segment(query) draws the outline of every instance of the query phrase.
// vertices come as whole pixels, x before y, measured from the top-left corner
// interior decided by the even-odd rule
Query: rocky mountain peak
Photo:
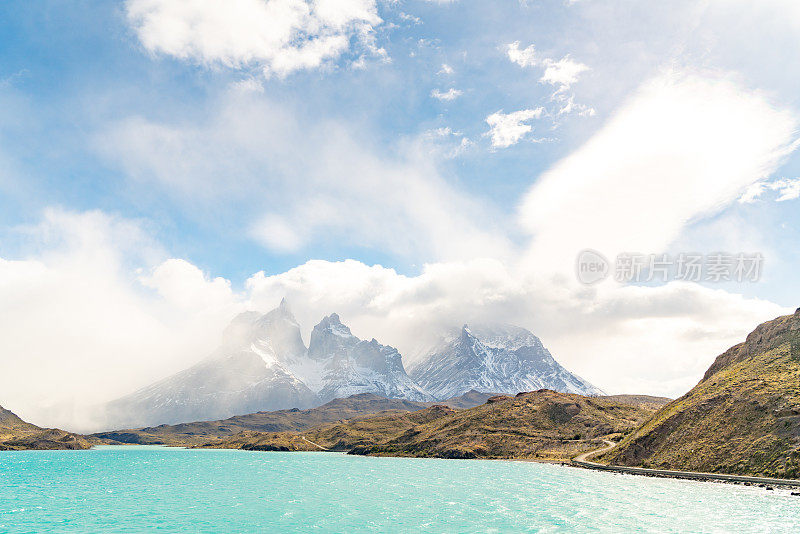
[[[437,345],[429,350],[410,370],[410,376],[425,389],[441,400],[474,390],[513,394],[518,392],[547,388],[565,392],[593,395],[603,393],[584,380],[566,370],[556,361],[536,336],[524,328],[505,324],[482,324],[472,325],[463,325],[461,329],[444,336]]]
[[[309,356],[315,359],[319,359],[334,355],[341,355],[347,353],[349,349],[359,342],[360,340],[352,334],[349,328],[341,322],[339,315],[336,313],[332,313],[325,317],[313,328],[310,339],[309,346]]]

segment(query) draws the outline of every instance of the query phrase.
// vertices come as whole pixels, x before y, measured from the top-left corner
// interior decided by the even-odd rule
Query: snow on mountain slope
[[[407,376],[400,355],[394,348],[379,344],[376,340],[363,341],[353,335],[336,314],[325,317],[313,330],[309,350],[303,343],[299,325],[283,300],[278,308],[264,315],[254,312],[245,312],[235,317],[224,332],[222,345],[210,357],[190,368],[106,405],[105,410],[108,425],[118,427],[133,427],[225,418],[254,412],[293,408],[311,408],[333,399],[359,393],[373,393],[392,398],[426,401],[433,400]]]
[[[251,350],[237,350],[216,354],[190,368],[106,405],[106,416],[109,426],[125,428],[224,418],[264,410],[276,410],[289,407],[309,408],[318,404],[316,395],[301,381],[277,363],[266,364],[262,356]]]
[[[374,338],[370,341],[361,340],[352,334],[347,326],[342,324],[337,314],[333,314],[323,319],[312,331],[308,352],[309,358],[322,364],[322,387],[318,392],[321,399],[326,402],[334,398],[344,397],[359,393],[373,393],[392,398],[404,398],[416,401],[428,401],[433,399],[410,379],[404,368],[401,355],[395,348],[379,344]]]
[[[470,390],[487,391],[510,394],[547,388],[557,391],[587,395],[600,395],[604,393],[583,379],[569,372],[558,363],[535,335],[525,329],[510,325],[480,325],[472,329],[465,325],[462,329],[448,334],[409,369],[409,374],[419,385],[439,400],[461,395]]]

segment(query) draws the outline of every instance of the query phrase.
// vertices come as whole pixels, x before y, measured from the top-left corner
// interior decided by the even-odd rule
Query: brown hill
[[[747,338],[745,342],[733,347],[718,357],[698,385],[682,397],[665,406],[640,428],[621,442],[619,446],[602,457],[601,461],[622,465],[760,476],[797,478],[800,474],[800,314],[800,310],[793,315],[784,316],[760,325]]]
[[[430,404],[399,399],[390,399],[369,393],[365,393],[331,401],[320,407],[304,410],[294,409],[254,413],[217,421],[206,421],[96,433],[93,437],[113,442],[143,444],[192,445],[206,444],[214,440],[227,438],[242,432],[252,431],[275,433],[289,431],[302,431],[328,423],[333,423],[376,414],[382,412],[407,412],[426,408]]]
[[[514,397],[502,396],[491,397],[484,405],[460,411],[440,404],[417,412],[385,414],[374,417],[324,426],[300,433],[246,433],[212,445],[217,447],[259,450],[318,450],[322,448],[365,454],[455,458],[523,458],[545,460],[566,460],[579,453],[596,448],[603,443],[600,438],[632,431],[661,406],[654,399],[652,407],[628,399],[624,402],[603,397],[591,397],[542,390],[535,392],[521,393]]]
[[[0,451],[13,450],[44,449],[87,449],[92,446],[84,437],[58,429],[44,429],[24,421],[13,413],[0,407]]]
[[[438,402],[430,403],[430,405],[443,405],[458,409],[467,409],[482,405],[491,397],[496,396],[496,393],[485,393],[474,390],[470,390],[462,395]]]

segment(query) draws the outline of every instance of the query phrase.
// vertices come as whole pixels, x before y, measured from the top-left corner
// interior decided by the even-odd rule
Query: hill
[[[733,347],[718,357],[698,385],[682,397],[666,405],[636,431],[627,437],[614,449],[598,460],[621,465],[759,476],[793,478],[800,476],[800,310],[793,315],[784,316],[760,325],[747,338],[745,342]]]
[[[596,448],[603,443],[600,438],[632,431],[652,414],[660,405],[655,399],[650,408],[640,403],[561,393],[549,390],[492,397],[483,405],[464,410],[457,410],[440,404],[416,412],[383,414],[375,417],[327,425],[301,433],[244,433],[210,446],[256,450],[318,450],[322,448],[362,454],[452,458],[521,458],[543,460],[566,460],[579,453]]]
[[[92,437],[117,442],[139,444],[196,445],[227,438],[244,431],[269,432],[302,431],[328,423],[338,422],[360,417],[366,417],[380,412],[413,411],[426,408],[429,404],[401,399],[391,399],[368,393],[363,393],[340,399],[333,400],[319,407],[305,410],[294,409],[273,411],[265,411],[214,421],[204,421],[97,433]]]
[[[0,451],[38,449],[87,449],[92,446],[84,437],[58,429],[44,429],[24,421],[13,413],[0,406]]]

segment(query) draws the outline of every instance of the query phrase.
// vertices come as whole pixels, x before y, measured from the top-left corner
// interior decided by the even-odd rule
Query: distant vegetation
[[[606,462],[622,465],[800,479],[800,343],[800,312],[762,324],[743,343],[733,347],[718,357],[699,384],[684,396],[668,404],[634,433],[624,439],[619,446],[600,459]]]
[[[0,405],[0,451],[36,449],[87,449],[91,447],[90,443],[84,437],[58,429],[44,429],[24,421],[10,411],[3,409]]]
[[[358,454],[452,458],[516,458],[555,461],[566,461],[576,454],[597,448],[603,443],[601,438],[632,431],[669,399],[641,396],[591,397],[541,390],[536,392],[522,393],[515,397],[493,396],[483,405],[464,410],[437,405],[416,412],[385,414],[369,418],[327,425],[300,433],[245,433],[209,446],[255,450],[319,450],[319,447]]]

